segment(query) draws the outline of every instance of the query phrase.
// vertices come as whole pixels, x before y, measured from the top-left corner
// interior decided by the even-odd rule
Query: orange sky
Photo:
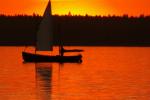
[[[52,0],[52,8],[53,14],[68,14],[68,13],[70,10],[72,14],[78,14],[85,15],[86,13],[90,15],[109,15],[107,14],[114,15],[112,14],[119,15],[128,14],[130,15],[137,16],[141,14],[150,15],[150,0]],[[30,15],[34,13],[42,14],[44,10],[48,0],[1,0],[0,3],[0,14],[14,15],[15,14],[28,14]]]

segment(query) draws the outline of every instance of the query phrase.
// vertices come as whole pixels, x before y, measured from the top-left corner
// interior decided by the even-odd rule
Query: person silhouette
[[[60,51],[60,56],[64,56],[64,52],[65,50],[61,44],[60,48],[59,53]]]

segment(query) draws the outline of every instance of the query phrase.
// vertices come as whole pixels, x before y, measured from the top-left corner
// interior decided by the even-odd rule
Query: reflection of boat
[[[51,2],[49,1],[43,16],[43,20],[41,22],[39,29],[37,33],[36,50],[37,51],[52,51],[53,49],[53,43],[52,43],[53,41],[52,36],[53,38],[52,34],[53,36],[52,27],[52,21],[51,6]],[[62,62],[60,63],[67,62],[81,62],[82,57],[81,55],[69,56],[64,56],[64,53],[67,52],[82,52],[82,50],[75,49],[73,50],[65,50],[62,45],[60,46],[59,47],[59,53],[60,51],[59,55],[54,56],[44,55],[34,54],[26,52],[22,52],[22,55],[25,62]]]
[[[35,67],[36,80],[37,98],[39,100],[51,100],[52,88],[52,66],[51,64],[41,63],[43,64],[37,63],[36,62]]]

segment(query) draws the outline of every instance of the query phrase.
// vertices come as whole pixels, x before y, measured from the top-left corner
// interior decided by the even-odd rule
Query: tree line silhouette
[[[64,45],[87,45],[94,46],[92,45],[109,46],[150,46],[150,16],[147,16],[141,15],[138,17],[132,17],[134,16],[129,17],[128,15],[118,16],[91,16],[87,15],[83,16],[78,15],[74,16],[70,16],[66,15],[63,16],[53,15],[53,21],[54,41],[54,45],[58,45],[61,40]],[[22,15],[10,16],[0,15],[0,45],[35,45],[36,41],[36,33],[38,29],[40,23],[42,19],[42,17],[38,15],[34,14],[33,16]]]

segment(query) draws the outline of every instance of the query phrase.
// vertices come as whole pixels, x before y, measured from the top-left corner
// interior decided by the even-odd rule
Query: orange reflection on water
[[[150,55],[150,48],[142,47],[65,47],[68,48],[79,48],[85,50],[83,53],[83,64],[68,64],[70,63],[62,64],[53,63],[51,64],[47,63],[39,67],[32,63],[30,64],[26,64],[22,63],[21,53],[24,47],[0,47],[0,78],[0,100],[47,100],[48,97],[51,100],[149,100],[150,88],[150,61],[149,63]]]
[[[36,90],[35,81],[35,71],[34,64],[28,64],[24,65],[22,62],[21,54],[20,54],[23,49],[19,47],[0,47],[0,100],[35,100],[36,98],[36,94],[35,88]]]

